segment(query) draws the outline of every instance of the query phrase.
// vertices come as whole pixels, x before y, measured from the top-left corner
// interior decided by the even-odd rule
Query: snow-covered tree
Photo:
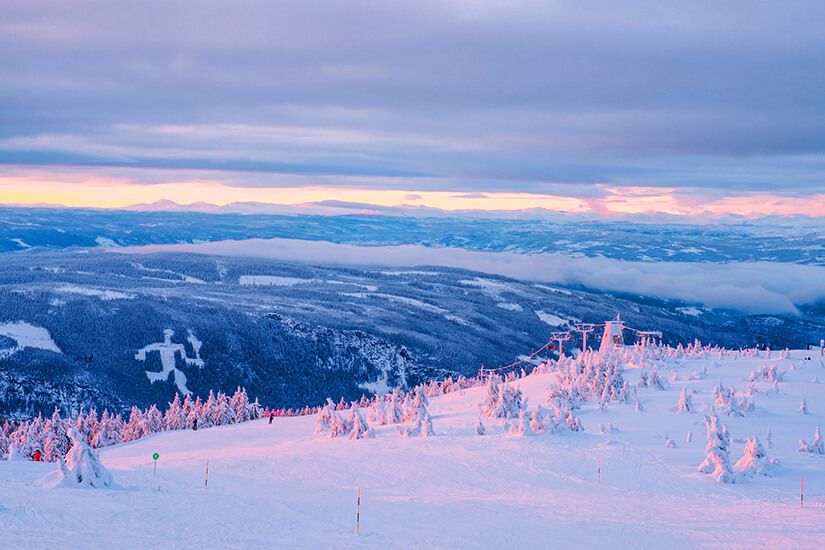
[[[349,424],[353,427],[349,433],[349,439],[353,439],[370,438],[374,437],[374,432],[362,415],[354,402],[353,405]]]
[[[798,412],[804,415],[808,415],[808,408],[806,399],[803,398],[803,399],[799,407]]]
[[[545,420],[544,415],[542,411],[542,407],[538,406],[533,412],[530,421],[530,426],[533,432],[537,434],[542,434],[545,430]]]
[[[774,476],[774,468],[777,462],[768,458],[762,445],[756,436],[747,438],[744,456],[735,464],[747,475],[753,475]]]
[[[486,429],[482,421],[481,415],[480,417],[479,415],[478,420],[475,429],[475,434],[481,436],[486,435]]]
[[[799,452],[807,452],[820,455],[825,454],[825,443],[823,443],[820,432],[820,426],[818,425],[815,432],[815,438],[813,443],[809,445],[804,440],[800,440],[800,445]]]
[[[325,406],[321,408],[317,416],[316,425],[314,432],[315,435],[319,435],[326,434],[330,427],[332,421],[332,417],[335,413],[335,403],[329,397]]]
[[[429,412],[426,407],[422,407],[419,412],[419,419],[420,427],[419,434],[423,437],[427,437],[434,436],[435,434],[431,417]]]
[[[103,411],[97,432],[93,435],[92,444],[95,448],[101,448],[111,446],[120,443],[122,440],[121,432],[123,427],[123,423],[120,415],[113,416],[106,410]]]
[[[519,413],[519,417],[517,422],[512,422],[510,429],[510,433],[521,436],[535,435],[531,427],[526,411],[522,410]]]
[[[96,450],[92,448],[87,444],[83,435],[72,426],[67,433],[72,442],[72,447],[67,454],[65,460],[59,456],[57,471],[50,474],[43,479],[44,485],[51,486],[63,485],[68,486],[80,486],[96,488],[105,488],[113,486],[113,480],[111,474],[101,463]]]
[[[720,426],[718,418],[714,412],[706,418],[707,436],[708,441],[706,449],[706,458],[699,467],[699,472],[707,474],[712,474],[717,481],[724,483],[733,483],[735,480],[729,460],[729,455],[730,437],[724,425]]]
[[[693,410],[692,405],[692,393],[687,390],[684,385],[681,391],[680,398],[678,406],[678,412],[683,413],[690,412]]]
[[[164,414],[164,426],[166,430],[177,430],[184,429],[186,424],[186,418],[183,412],[182,405],[179,394],[177,392],[173,400]]]
[[[68,449],[69,439],[67,435],[66,426],[56,407],[52,417],[44,422],[43,431],[43,452],[42,461],[56,462],[58,458],[64,456]]]

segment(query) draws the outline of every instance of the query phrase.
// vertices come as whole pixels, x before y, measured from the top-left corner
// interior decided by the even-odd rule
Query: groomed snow
[[[0,358],[7,357],[27,347],[32,348],[36,348],[61,353],[61,351],[57,345],[53,340],[48,330],[42,327],[37,327],[25,322],[12,322],[10,323],[0,323],[0,335],[10,338],[16,341],[16,346],[12,348],[0,349]]]
[[[483,387],[430,398],[434,437],[399,437],[394,426],[375,426],[376,438],[357,440],[312,436],[316,417],[275,418],[197,431],[165,432],[136,442],[103,449],[99,457],[122,489],[44,489],[34,484],[57,465],[28,462],[0,462],[0,528],[4,548],[515,548],[821,548],[825,533],[825,457],[797,451],[800,439],[812,440],[817,424],[825,424],[825,385],[811,383],[811,378],[825,374],[820,351],[793,351],[789,359],[741,354],[657,360],[661,377],[670,379],[674,369],[679,378],[662,390],[638,388],[644,411],[636,411],[633,404],[610,404],[604,411],[592,400],[576,412],[587,431],[518,437],[484,417],[488,436],[474,436]],[[704,404],[714,402],[713,388],[721,381],[743,394],[751,371],[775,364],[784,377],[774,394],[769,380],[754,381],[756,410],[740,417],[717,412],[733,438],[730,454],[733,463],[743,456],[746,437],[758,435],[769,457],[781,460],[775,477],[756,477],[744,483],[722,484],[696,471],[705,454]],[[545,402],[545,389],[556,377],[551,372],[516,380],[532,409]],[[694,412],[680,413],[676,409],[683,386],[693,393]],[[635,384],[643,367],[628,363],[624,378]],[[356,533],[356,494],[361,488],[360,533]],[[796,412],[802,397],[808,398],[809,415]],[[799,492],[801,476],[805,481],[805,506],[800,507]],[[155,477],[151,456],[160,453]],[[764,440],[768,427],[772,432],[772,448]],[[204,487],[207,460],[209,464],[208,488]],[[599,425],[614,425],[600,434]]]

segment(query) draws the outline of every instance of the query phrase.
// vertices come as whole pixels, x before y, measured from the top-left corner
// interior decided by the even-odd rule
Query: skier
[[[269,424],[271,425],[273,421],[274,415],[275,415],[274,411],[272,411],[269,416]]]
[[[196,417],[193,421],[193,431],[197,431],[197,427],[198,421]]]
[[[40,450],[38,449],[37,449],[32,456],[33,461],[41,461],[41,458],[42,454]]]

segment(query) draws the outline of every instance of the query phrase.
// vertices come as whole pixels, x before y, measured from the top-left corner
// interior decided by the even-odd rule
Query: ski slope
[[[474,435],[483,386],[429,398],[435,437],[400,437],[394,425],[377,426],[374,439],[351,440],[313,435],[316,417],[274,418],[196,431],[163,432],[142,440],[100,450],[100,457],[120,488],[103,490],[38,487],[36,481],[55,469],[55,464],[0,461],[0,530],[5,548],[728,548],[821,548],[825,539],[825,455],[798,452],[800,438],[811,444],[817,424],[825,424],[825,386],[813,380],[825,377],[821,351],[792,350],[787,358],[739,353],[627,361],[624,376],[631,384],[656,364],[661,378],[679,377],[663,390],[638,387],[641,412],[631,403],[610,403],[604,411],[591,399],[576,412],[586,431],[517,436],[491,418],[483,418],[488,435]],[[783,377],[774,394],[772,381],[753,382],[755,409],[740,417],[717,413],[732,435],[731,464],[742,457],[745,437],[758,435],[770,457],[780,459],[776,475],[724,484],[696,471],[705,456],[706,434],[704,419],[720,381],[744,397],[751,371],[774,364]],[[545,403],[546,389],[556,374],[533,374],[510,383],[522,390],[530,410]],[[676,411],[682,387],[693,391],[693,413]],[[356,532],[357,489],[361,489],[360,532]],[[804,506],[800,506],[800,478],[805,476]],[[807,400],[808,414],[797,412],[802,398]],[[770,427],[773,445],[770,449],[764,437]],[[152,453],[161,455],[153,475]],[[600,434],[599,424],[614,426]],[[677,447],[665,446],[669,437]],[[204,487],[208,460],[208,488]]]

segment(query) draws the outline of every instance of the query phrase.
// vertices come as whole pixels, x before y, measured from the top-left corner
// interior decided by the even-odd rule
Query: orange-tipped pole
[[[360,487],[358,488],[357,507],[357,533],[360,533]]]

